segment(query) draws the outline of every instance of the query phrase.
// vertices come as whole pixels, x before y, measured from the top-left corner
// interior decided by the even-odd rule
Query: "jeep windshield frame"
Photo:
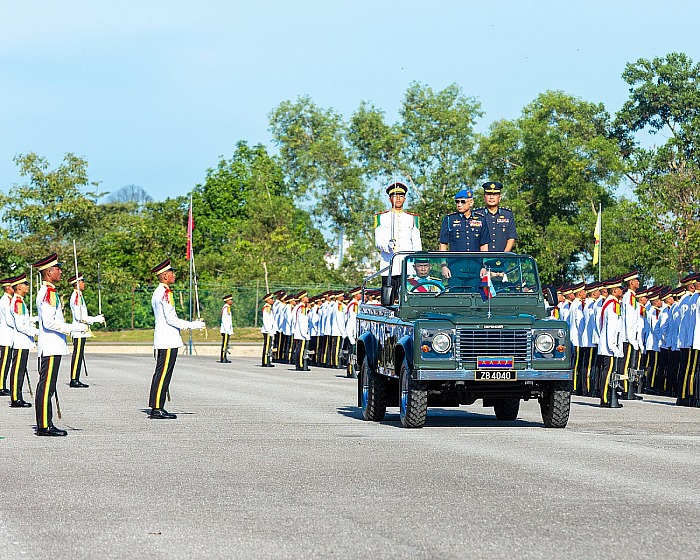
[[[541,288],[536,262],[531,256],[512,253],[496,253],[484,252],[470,253],[440,252],[423,252],[402,255],[402,272],[400,286],[401,300],[413,295],[418,299],[411,298],[414,303],[421,305],[420,300],[438,297],[443,298],[468,294],[479,297],[484,301],[491,299],[493,304],[500,299],[507,298],[510,302],[514,298],[541,296]]]

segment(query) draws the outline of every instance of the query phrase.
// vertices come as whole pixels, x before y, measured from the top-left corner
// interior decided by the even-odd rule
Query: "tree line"
[[[372,215],[388,207],[383,188],[390,180],[401,179],[410,185],[408,208],[420,215],[424,248],[436,249],[441,216],[454,210],[452,195],[462,187],[472,187],[487,179],[503,182],[503,205],[515,211],[519,238],[516,250],[534,255],[545,282],[562,283],[596,275],[591,263],[596,207],[603,206],[602,276],[609,277],[637,268],[644,278],[667,284],[700,265],[698,136],[700,132],[700,67],[682,52],[627,64],[621,76],[629,87],[629,98],[616,114],[610,114],[601,103],[586,101],[559,91],[546,91],[524,107],[518,119],[494,121],[484,134],[474,128],[483,116],[479,102],[454,84],[437,91],[425,84],[413,83],[406,90],[396,122],[389,122],[384,111],[366,100],[347,119],[333,109],[320,107],[308,95],[283,102],[269,113],[273,147],[238,141],[230,158],[222,157],[188,195],[156,201],[132,186],[119,196],[99,195],[89,177],[87,160],[69,152],[57,167],[33,152],[14,157],[24,183],[10,186],[0,198],[3,222],[0,231],[0,270],[7,275],[53,250],[71,258],[74,239],[89,282],[96,283],[95,263],[100,262],[102,288],[111,295],[106,318],[117,329],[150,324],[149,298],[136,297],[155,283],[149,268],[169,256],[182,271],[180,289],[186,288],[185,249],[188,205],[192,194],[195,228],[193,238],[199,282],[210,296],[209,313],[216,321],[218,291],[246,290],[246,323],[252,320],[259,287],[355,285],[378,259],[373,244]],[[340,268],[329,267],[325,259],[340,231],[349,244]]]

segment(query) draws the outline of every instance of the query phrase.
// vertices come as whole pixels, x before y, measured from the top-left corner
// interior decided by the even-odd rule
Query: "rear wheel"
[[[363,414],[363,419],[370,421],[380,421],[384,419],[387,405],[387,379],[383,376],[371,370],[367,355],[363,359],[360,371],[360,383],[361,393],[360,397]]]
[[[424,426],[427,414],[427,386],[426,382],[414,380],[411,376],[411,369],[406,359],[404,358],[401,366],[400,375],[400,416],[401,424],[407,428],[420,428]]]
[[[552,383],[545,392],[543,396],[539,399],[542,417],[545,427],[550,428],[563,428],[567,426],[570,410],[571,381],[561,381]]]
[[[494,410],[497,420],[504,421],[511,421],[516,419],[518,415],[520,402],[520,398],[499,399],[494,405]]]

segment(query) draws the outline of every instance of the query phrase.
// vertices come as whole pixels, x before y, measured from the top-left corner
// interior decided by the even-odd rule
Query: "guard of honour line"
[[[637,271],[609,281],[558,287],[559,304],[550,310],[552,316],[568,321],[573,349],[573,394],[600,398],[600,407],[621,407],[619,400],[639,398],[637,392],[675,397],[679,406],[700,406],[700,322],[700,273],[684,277],[677,288],[658,286],[641,288]],[[36,297],[37,317],[30,316],[25,299],[30,289],[26,273],[1,280],[4,293],[0,298],[0,396],[10,396],[10,408],[29,408],[33,405],[23,399],[24,380],[33,394],[27,366],[29,351],[37,347],[40,375],[35,391],[36,434],[40,436],[66,436],[67,432],[53,425],[53,399],[60,419],[60,410],[56,385],[62,356],[68,355],[67,334],[73,341],[69,388],[87,388],[80,375],[88,370],[84,357],[85,340],[92,336],[89,325],[104,321],[103,315],[90,316],[82,294],[85,287],[83,275],[76,274],[68,280],[74,288],[69,300],[73,322],[66,322],[56,286],[64,274],[56,252],[33,264],[42,281]],[[345,369],[348,377],[355,377],[354,351],[358,308],[363,296],[360,286],[347,291],[327,291],[311,297],[304,291],[290,295],[281,290],[262,296],[262,367],[274,367],[274,363],[293,364],[298,371],[309,371],[309,366]],[[513,212],[500,206],[501,183],[488,181],[483,186],[485,207],[474,210],[473,189],[462,189],[454,195],[455,211],[442,219],[438,250],[506,252],[512,250],[517,236]],[[176,419],[176,415],[164,409],[179,349],[183,347],[181,329],[206,329],[203,320],[187,321],[177,317],[171,286],[177,279],[169,258],[150,270],[159,281],[151,300],[155,320],[154,343],[156,363],[149,394],[150,419]],[[375,243],[380,255],[383,286],[398,276],[402,252],[422,250],[418,216],[403,210],[408,186],[396,181],[386,189],[392,209],[375,215]],[[231,293],[222,297],[220,363],[228,363],[228,346],[232,332]],[[378,304],[378,290],[364,290],[365,303]],[[442,278],[450,279],[450,270],[443,266]],[[423,279],[418,269],[414,281],[419,284]]]

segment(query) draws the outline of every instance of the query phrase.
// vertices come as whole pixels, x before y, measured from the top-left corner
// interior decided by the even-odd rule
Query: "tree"
[[[130,184],[122,187],[108,196],[106,200],[107,202],[118,203],[133,202],[140,205],[153,201],[153,198],[140,186],[134,184]]]
[[[626,66],[622,76],[630,86],[630,97],[616,116],[615,129],[628,167],[627,173],[640,204],[647,209],[653,218],[646,232],[646,239],[652,246],[646,266],[674,270],[679,277],[691,269],[696,270],[700,265],[700,148],[700,67],[683,53],[671,53],[664,57],[658,57],[651,60],[641,59]],[[643,132],[667,139],[659,145],[643,149],[638,134]]]
[[[563,282],[570,278],[580,278],[592,246],[595,217],[590,205],[601,203],[607,208],[614,204],[613,191],[623,170],[617,143],[610,133],[610,118],[602,105],[586,102],[563,93],[554,91],[542,94],[524,109],[519,120],[495,122],[479,143],[476,172],[484,178],[501,181],[504,185],[504,205],[512,208],[515,213],[518,231],[517,250],[536,257],[544,281]]]

